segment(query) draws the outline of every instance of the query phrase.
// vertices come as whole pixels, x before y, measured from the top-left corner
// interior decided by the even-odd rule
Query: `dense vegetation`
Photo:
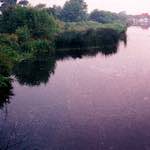
[[[89,29],[85,31],[68,31],[64,32],[61,34],[59,34],[56,40],[56,45],[57,49],[68,48],[80,48],[99,47],[99,48],[104,45],[116,45],[119,39],[120,35],[118,32],[118,34],[112,29],[95,29],[97,30],[91,29]]]
[[[17,5],[23,6],[27,6],[29,3],[29,1],[27,0],[19,0],[21,1],[13,0],[0,0],[1,6],[0,7],[0,11],[4,12],[5,11],[11,7],[13,7]]]
[[[127,23],[127,16],[125,12],[115,13],[108,11],[101,11],[96,9],[91,12],[92,13],[87,13],[87,5],[84,0],[70,0],[66,2],[63,7],[54,5],[54,6],[49,8],[41,7],[39,8],[41,9],[45,9],[49,14],[53,14],[56,18],[58,18],[63,21],[66,22],[72,22],[89,21],[95,21],[101,23],[105,23],[105,24],[109,23],[118,22],[125,24],[123,23]],[[40,6],[42,6],[41,4]]]
[[[87,7],[86,3],[82,0],[69,0],[71,1],[67,1],[64,6],[61,13],[62,16],[61,16],[64,21],[79,21],[86,20],[87,14]]]
[[[34,7],[28,6],[28,0],[21,0],[18,4],[16,0],[1,0],[2,4],[0,10],[1,8],[2,13],[0,16],[0,87],[8,87],[10,84],[9,74],[10,75],[15,64],[22,62],[26,59],[34,58],[45,53],[53,55],[56,53],[56,49],[75,47],[74,48],[101,47],[101,45],[105,43],[110,44],[117,43],[119,38],[120,34],[126,30],[126,23],[125,14],[122,13],[118,14],[114,13],[95,10],[89,14],[87,12],[87,6],[84,0],[70,0],[65,3],[63,7],[58,6],[54,6],[50,8],[46,8],[44,4],[40,4]]]
[[[85,31],[91,29],[95,30],[98,29],[111,29],[118,33],[124,32],[126,29],[126,25],[117,22],[104,24],[93,21],[83,21],[81,22],[69,22],[65,23],[64,27],[65,31]]]
[[[52,15],[50,15],[44,10],[39,10],[37,9],[24,7],[16,6],[17,7],[12,7],[3,12],[3,13],[0,18],[0,75],[0,87],[4,86],[4,82],[7,76],[8,78],[10,71],[14,64],[28,57],[32,57],[39,53],[48,52],[51,50],[52,45],[54,38],[55,33],[57,32],[58,26],[57,22]]]
[[[89,16],[89,20],[95,21],[101,23],[105,23],[103,24],[108,23],[119,22],[124,24],[125,22],[126,24],[127,17],[125,13],[126,12],[120,12],[119,14],[110,12],[108,11],[100,11],[96,9],[94,10],[93,10]]]

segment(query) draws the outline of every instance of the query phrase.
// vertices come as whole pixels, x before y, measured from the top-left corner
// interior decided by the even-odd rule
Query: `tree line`
[[[42,3],[35,6],[35,8],[39,9],[43,9],[47,11],[50,15],[51,14],[60,20],[66,22],[71,22],[88,21],[88,20],[95,21],[101,23],[110,23],[116,21],[125,22],[127,18],[126,12],[114,13],[107,11],[103,11],[96,9],[94,10],[90,13],[88,13],[88,6],[85,0],[68,0],[70,1],[66,1],[64,5],[61,7],[62,6],[53,5],[52,7],[48,7],[48,9],[45,4],[42,4]],[[29,1],[27,0],[19,0],[21,1],[13,0],[0,0],[0,1],[2,4],[0,8],[0,9],[2,12],[4,11],[10,7],[17,5],[23,6],[27,6],[29,5]]]

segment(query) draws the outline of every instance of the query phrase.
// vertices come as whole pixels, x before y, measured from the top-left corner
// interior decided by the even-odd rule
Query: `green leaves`
[[[10,83],[9,84],[10,79],[7,77],[5,77],[0,74],[0,88],[7,88]]]
[[[22,26],[24,27],[20,27],[16,30],[16,34],[18,37],[19,42],[25,42],[29,40],[31,35],[30,36],[30,32],[27,26]]]
[[[62,10],[62,18],[64,21],[68,21],[72,22],[75,21],[79,21],[86,20],[87,16],[87,6],[85,2],[83,1],[85,0],[69,0],[71,1],[67,1],[64,6]]]
[[[11,8],[4,12],[1,18],[0,29],[1,27],[1,32],[6,33],[15,33],[15,32],[20,36],[21,40],[25,40],[29,35],[29,31],[31,33],[31,37],[34,38],[44,38],[48,39],[49,38],[51,39],[56,31],[58,27],[56,22],[53,16],[49,15],[45,10],[39,10],[33,8],[19,7],[20,6],[12,8]],[[27,31],[28,35],[24,33]]]
[[[101,23],[105,23],[103,24],[108,23],[112,23],[117,22],[126,23],[126,19],[125,15],[126,17],[125,13],[124,15],[121,13],[119,13],[119,14],[107,11],[100,11],[96,9],[94,10],[93,10],[89,16],[89,20],[95,21]]]

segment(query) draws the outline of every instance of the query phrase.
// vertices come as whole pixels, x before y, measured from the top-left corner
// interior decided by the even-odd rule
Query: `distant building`
[[[131,17],[130,18],[129,20],[132,25],[139,26],[150,26],[150,15],[147,13],[143,13],[139,15],[135,15]]]

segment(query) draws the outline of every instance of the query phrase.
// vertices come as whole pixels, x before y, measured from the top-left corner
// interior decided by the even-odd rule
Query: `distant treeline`
[[[50,14],[51,14],[60,20],[66,22],[72,22],[85,21],[89,20],[94,21],[101,23],[109,23],[118,21],[124,23],[126,22],[127,16],[125,12],[123,11],[119,13],[114,13],[109,11],[105,11],[96,9],[94,10],[90,13],[88,13],[88,6],[85,0],[68,0],[70,1],[66,1],[66,3],[61,7],[62,6],[53,5],[53,7],[46,7],[46,5],[41,3],[35,6],[36,9],[45,10]],[[28,0],[20,0],[18,3],[17,0],[1,0],[2,5],[1,5],[0,9],[2,12],[9,8],[10,7],[16,6],[16,5],[28,7],[30,6],[31,7]]]
[[[123,11],[119,13],[115,13],[113,12],[100,10],[96,9],[94,10],[90,13],[87,12],[88,8],[88,6],[84,0],[70,0],[66,2],[63,7],[59,6],[53,5],[53,7],[46,8],[46,5],[42,4],[37,5],[36,8],[41,9],[45,9],[49,14],[53,14],[54,16],[62,21],[67,22],[71,22],[88,21],[95,21],[101,23],[109,23],[116,22],[127,23],[127,16],[125,12]]]

